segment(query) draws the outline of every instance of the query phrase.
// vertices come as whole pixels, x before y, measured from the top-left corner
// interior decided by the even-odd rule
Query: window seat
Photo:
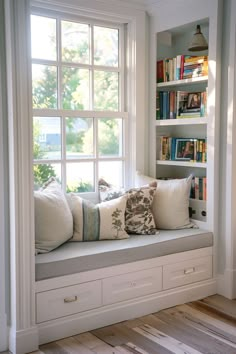
[[[205,230],[197,229],[182,229],[180,230],[161,230],[158,235],[131,235],[129,239],[119,240],[113,240],[89,242],[68,242],[49,253],[43,254],[36,255],[36,281],[73,274],[86,271],[148,259],[208,247],[213,246],[213,234]]]

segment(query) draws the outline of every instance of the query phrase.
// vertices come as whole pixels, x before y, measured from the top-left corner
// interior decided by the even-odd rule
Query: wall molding
[[[9,348],[11,348],[11,353],[23,354],[32,352],[32,350],[36,350],[38,347],[38,330],[37,326],[26,329],[17,331],[13,328],[11,327],[9,335]]]
[[[217,294],[221,295],[231,300],[236,298],[236,269],[226,269],[224,273],[225,274],[218,274],[217,279]]]
[[[6,45],[8,113],[9,155],[9,193],[10,215],[10,261],[11,311],[10,328],[9,349],[14,354],[19,354],[21,350],[18,346],[24,345],[28,347],[23,353],[37,350],[37,332],[35,329],[35,300],[34,285],[35,281],[34,246],[34,215],[33,192],[32,159],[32,134],[31,89],[31,82],[29,69],[30,65],[28,61],[30,57],[29,39],[30,33],[29,0],[5,0],[5,19]],[[24,333],[26,333],[27,341],[26,341]]]

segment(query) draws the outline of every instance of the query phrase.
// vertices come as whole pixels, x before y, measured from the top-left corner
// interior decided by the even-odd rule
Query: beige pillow
[[[45,253],[54,249],[72,237],[73,233],[73,220],[71,212],[66,199],[60,185],[56,181],[55,179],[51,179],[44,189],[39,191],[34,191],[35,213],[35,243],[36,253]]]
[[[173,229],[190,228],[196,225],[190,222],[189,215],[189,200],[192,177],[191,175],[187,178],[182,179],[164,180],[157,180],[157,187],[152,206],[152,211],[154,216],[155,222],[157,229]]]
[[[95,205],[92,203],[79,197],[78,195],[71,193],[69,203],[72,211],[74,223],[74,231],[72,241],[95,241],[107,239],[117,240],[118,239],[124,239],[129,237],[125,230],[125,220],[124,216],[126,204],[126,196],[119,197],[119,198],[104,202]]]

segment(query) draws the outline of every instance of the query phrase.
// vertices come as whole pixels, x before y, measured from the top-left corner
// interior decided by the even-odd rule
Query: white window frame
[[[9,147],[9,186],[11,261],[10,273],[11,289],[10,297],[11,307],[9,338],[9,348],[12,353],[23,353],[35,351],[38,347],[41,329],[36,323],[35,311],[36,307],[35,292],[37,284],[35,280],[35,259],[33,182],[32,169],[33,154],[32,147],[32,111],[30,65],[30,23],[29,19],[31,6],[40,9],[55,10],[72,14],[76,13],[98,19],[105,19],[121,23],[127,23],[127,36],[128,46],[127,61],[129,69],[126,79],[128,100],[127,104],[129,130],[132,134],[128,138],[129,150],[125,150],[129,155],[130,163],[127,184],[133,185],[133,176],[135,169],[145,172],[148,162],[146,145],[148,145],[148,128],[147,124],[148,110],[147,98],[148,88],[148,53],[147,32],[148,20],[145,12],[131,8],[121,6],[117,2],[86,0],[4,0],[5,8],[5,21],[7,68],[6,72],[7,77]],[[138,144],[136,144],[136,134],[138,138]]]
[[[65,14],[61,14],[56,11],[50,11],[32,8],[31,15],[41,16],[59,20],[56,27],[58,37],[57,42],[58,51],[60,51],[61,37],[60,21],[73,21],[79,23],[84,23],[93,26],[102,26],[108,28],[119,29],[119,67],[113,67],[94,65],[92,57],[91,64],[61,63],[60,58],[60,54],[58,53],[56,61],[37,59],[32,58],[32,64],[55,65],[60,70],[61,66],[66,65],[74,67],[91,69],[92,77],[95,70],[99,70],[110,71],[119,73],[119,102],[118,111],[105,111],[83,110],[68,110],[62,109],[61,95],[62,91],[62,84],[59,74],[58,79],[58,109],[37,109],[33,108],[33,117],[61,117],[61,130],[62,154],[61,159],[54,160],[42,159],[34,162],[44,164],[56,164],[61,163],[61,177],[63,190],[66,191],[66,162],[74,163],[78,162],[93,162],[94,166],[94,192],[86,193],[82,193],[83,197],[88,198],[93,200],[97,200],[98,188],[98,168],[100,161],[121,161],[123,165],[122,183],[126,188],[130,163],[129,144],[127,140],[130,136],[128,119],[129,115],[125,107],[127,107],[127,90],[125,82],[126,64],[125,31],[125,25],[113,22],[78,16]],[[65,117],[94,118],[94,124],[94,143],[97,143],[94,147],[94,156],[87,159],[66,159],[65,146],[66,136],[65,121]],[[121,118],[123,130],[122,135],[122,155],[118,157],[98,157],[98,131],[97,127],[98,123],[98,118]],[[91,78],[91,92],[93,97],[93,86],[94,82]],[[92,32],[92,42],[93,44],[93,30]]]

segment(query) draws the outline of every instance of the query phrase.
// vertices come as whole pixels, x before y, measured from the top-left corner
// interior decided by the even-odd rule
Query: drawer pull
[[[187,274],[185,275],[190,274],[195,272],[195,267],[191,267],[193,268],[184,269],[184,274]]]
[[[79,299],[78,298],[77,296],[72,296],[74,297],[68,297],[64,299],[64,303],[68,303],[75,302]]]

